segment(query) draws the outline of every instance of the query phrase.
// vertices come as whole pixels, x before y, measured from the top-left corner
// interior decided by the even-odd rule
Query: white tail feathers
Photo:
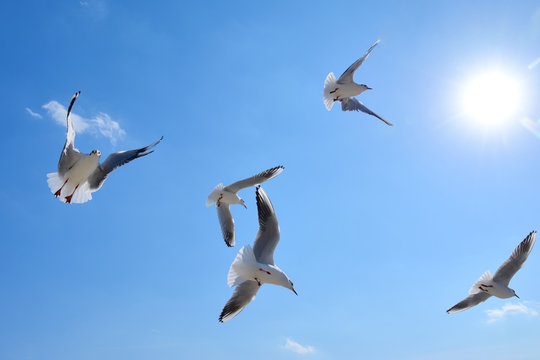
[[[92,199],[91,193],[92,193],[87,182],[77,188],[77,190],[74,189],[74,185],[68,182],[64,186],[65,179],[57,173],[47,173],[47,182],[52,194],[55,194],[61,187],[62,189],[58,198],[61,202],[66,202],[66,196],[67,196],[73,193],[73,195],[71,199],[71,203],[84,203]]]
[[[482,291],[479,288],[480,285],[483,284],[489,285],[493,277],[490,271],[488,270],[483,274],[471,288],[469,292],[470,295],[478,293]]]
[[[330,92],[334,90],[335,90],[337,83],[333,72],[330,72],[327,77],[324,84],[323,96],[323,100],[326,107],[329,112],[332,108],[334,103],[334,98]]]
[[[228,275],[227,282],[229,287],[232,287],[238,285],[243,282],[250,279],[242,275],[248,273],[253,266],[257,261],[250,245],[246,245],[239,251],[229,270]]]
[[[206,201],[206,206],[208,207],[218,200],[218,198],[223,189],[223,184],[221,183],[215,187],[209,195]]]

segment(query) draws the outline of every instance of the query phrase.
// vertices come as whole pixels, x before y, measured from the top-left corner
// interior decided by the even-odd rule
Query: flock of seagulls
[[[241,248],[229,269],[227,280],[229,287],[236,287],[231,298],[227,302],[218,318],[221,323],[227,321],[238,315],[255,297],[260,287],[265,283],[278,285],[289,289],[297,295],[292,282],[285,273],[275,264],[273,255],[280,238],[280,231],[275,210],[268,196],[260,185],[284,172],[284,166],[277,166],[226,186],[221,183],[212,190],[206,201],[207,208],[215,203],[223,239],[228,247],[233,247],[236,242],[234,221],[230,208],[230,204],[239,204],[247,208],[243,199],[238,196],[239,191],[246,188],[256,186],[256,197],[259,226],[252,248],[249,244]],[[163,137],[151,144],[137,149],[117,152],[110,155],[100,164],[101,151],[93,150],[87,155],[74,148],[75,130],[69,115],[74,104],[81,91],[74,93],[69,105],[66,118],[67,128],[66,141],[59,160],[57,172],[47,174],[49,188],[56,198],[65,203],[84,203],[92,199],[92,193],[100,189],[106,179],[113,170],[133,160],[148,155],[155,150],[149,150],[160,143]],[[456,313],[480,304],[492,296],[503,298],[518,297],[514,290],[508,287],[510,280],[524,264],[534,245],[537,231],[533,231],[517,246],[510,256],[492,276],[490,271],[485,272],[469,291],[469,296],[449,309],[446,313]],[[360,111],[376,117],[388,125],[393,125],[363,105],[354,97],[371,88],[366,85],[354,83],[354,72],[359,68],[379,42],[378,39],[362,57],[357,60],[336,80],[332,71],[324,82],[323,99],[326,108],[330,111],[336,101],[340,102],[343,111]]]

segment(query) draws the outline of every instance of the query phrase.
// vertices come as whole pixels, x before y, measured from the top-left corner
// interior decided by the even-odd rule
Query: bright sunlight
[[[492,70],[483,73],[471,79],[465,86],[463,93],[463,103],[464,111],[466,116],[488,126],[498,126],[515,116],[520,106],[521,100],[521,91],[519,82],[513,77],[499,70]]]

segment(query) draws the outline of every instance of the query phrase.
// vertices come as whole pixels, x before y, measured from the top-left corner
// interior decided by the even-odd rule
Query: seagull
[[[82,154],[74,146],[75,132],[73,124],[69,116],[74,103],[80,94],[80,90],[73,95],[68,108],[66,120],[67,122],[67,130],[66,141],[58,163],[58,172],[46,174],[48,178],[47,183],[52,193],[62,201],[66,203],[84,203],[92,199],[91,193],[100,189],[103,183],[110,173],[117,168],[137,158],[145,156],[154,151],[146,151],[158,144],[163,138],[147,146],[135,150],[123,151],[111,154],[107,158],[102,164],[99,164],[101,154],[99,150],[94,150],[89,154]]]
[[[359,84],[355,83],[353,77],[355,72],[362,64],[371,52],[379,42],[378,39],[362,57],[353,63],[340,77],[336,82],[334,72],[330,72],[327,77],[324,84],[323,98],[326,108],[330,111],[332,108],[335,101],[341,102],[342,110],[345,111],[360,111],[376,117],[388,125],[393,127],[393,125],[369,109],[361,102],[353,97],[360,94],[367,90],[371,90],[371,88],[364,84]]]
[[[244,246],[239,252],[229,270],[228,277],[228,283],[229,287],[237,286],[232,296],[223,309],[219,318],[220,322],[228,321],[237,315],[254,299],[257,292],[264,282],[279,285],[289,289],[297,295],[292,282],[283,271],[274,264],[273,253],[280,239],[280,231],[277,219],[272,203],[263,189],[259,185],[256,190],[256,198],[258,210],[259,229],[254,241],[253,248],[249,245]]]
[[[284,166],[278,166],[264,171],[249,178],[244,179],[224,187],[222,183],[218,184],[209,195],[206,201],[206,206],[208,207],[216,201],[216,207],[224,240],[227,246],[231,247],[235,245],[235,239],[234,220],[230,211],[229,204],[240,204],[246,208],[247,208],[243,200],[237,194],[238,191],[242,189],[260,184],[277,176],[284,170]]]
[[[512,278],[523,265],[530,253],[535,242],[536,235],[536,231],[532,231],[514,250],[511,255],[498,269],[493,276],[489,270],[483,274],[477,282],[473,285],[469,291],[469,296],[445,312],[450,313],[454,313],[462,311],[477,305],[483,302],[493,295],[502,298],[519,297],[514,290],[507,286]]]

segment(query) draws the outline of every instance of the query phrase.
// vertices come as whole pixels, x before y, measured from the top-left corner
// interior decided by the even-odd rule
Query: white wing
[[[274,264],[273,254],[280,239],[280,230],[275,212],[271,202],[264,190],[259,186],[256,191],[256,195],[259,223],[259,229],[254,242],[253,251],[258,262],[270,264]]]
[[[358,100],[356,98],[352,97],[347,97],[349,98],[344,98],[339,100],[341,103],[343,112],[344,111],[361,111],[368,114],[376,117],[390,126],[393,126],[393,124],[387,121],[369,109]]]
[[[82,156],[78,150],[74,148],[74,144],[75,132],[73,124],[69,116],[74,103],[80,94],[80,90],[73,95],[68,108],[66,119],[67,127],[66,141],[58,164],[58,174],[63,177],[68,170],[79,160]]]
[[[488,295],[490,294],[483,292],[482,292],[470,295],[463,300],[446,311],[448,313],[454,313],[462,311],[477,305],[483,302],[488,299],[491,295]]]
[[[225,242],[227,246],[231,247],[235,245],[235,237],[234,220],[230,211],[229,204],[225,203],[220,203],[220,206],[216,206],[217,211],[223,237]]]
[[[353,82],[353,79],[354,73],[362,64],[371,52],[379,42],[379,40],[377,40],[363,56],[352,64],[340,77],[337,81],[338,84],[344,84]]]
[[[238,285],[229,301],[227,302],[220,315],[219,320],[220,322],[224,322],[230,320],[241,312],[255,297],[258,290],[260,286],[258,285],[256,281],[251,280],[247,280]]]
[[[88,181],[90,189],[94,191],[100,188],[107,177],[113,170],[133,160],[147,155],[153,152],[153,150],[146,152],[149,148],[156,146],[163,138],[162,136],[159,140],[147,146],[137,149],[110,154],[105,161],[97,167],[95,171],[89,176]]]
[[[536,235],[536,231],[532,231],[514,250],[511,255],[498,269],[493,276],[493,280],[499,283],[503,284],[507,286],[512,278],[523,265],[530,253],[532,249],[535,242]]]
[[[241,189],[253,186],[260,184],[277,176],[284,170],[284,166],[278,166],[264,171],[251,177],[238,181],[225,187],[224,190],[229,191],[235,193]]]

